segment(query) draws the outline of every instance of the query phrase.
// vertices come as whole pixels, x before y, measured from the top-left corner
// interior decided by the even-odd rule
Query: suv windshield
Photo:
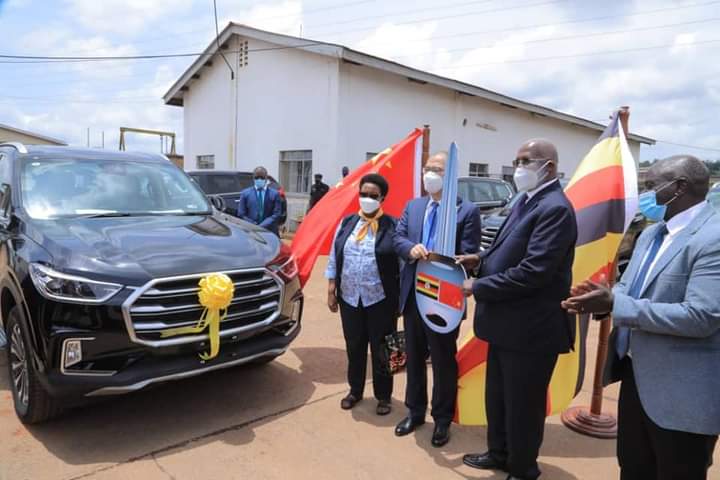
[[[70,216],[126,214],[130,215],[153,214],[207,214],[211,210],[204,195],[184,173],[171,164],[100,160],[32,160],[23,165],[21,176],[22,203],[30,217],[42,219]]]
[[[475,180],[465,180],[461,179],[458,183],[458,195],[465,200],[472,202],[497,202],[509,199],[513,193],[504,183],[491,181]]]

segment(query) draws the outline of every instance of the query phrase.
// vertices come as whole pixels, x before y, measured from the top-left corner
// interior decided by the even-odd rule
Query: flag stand
[[[562,412],[561,419],[564,425],[575,432],[596,438],[607,439],[617,438],[617,420],[612,414],[602,413],[603,374],[609,346],[608,340],[612,326],[612,316],[600,321],[600,329],[590,409],[583,406],[571,407]],[[619,117],[626,139],[628,134],[629,107],[624,106],[619,108]]]

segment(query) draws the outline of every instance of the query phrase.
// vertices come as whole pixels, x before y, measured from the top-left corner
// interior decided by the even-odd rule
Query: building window
[[[469,176],[478,177],[489,177],[489,168],[488,164],[476,163],[469,163]]]
[[[197,158],[197,169],[215,169],[215,155],[199,155],[195,158]]]
[[[298,150],[294,151],[281,151],[279,164],[280,182],[285,188],[287,192],[307,194],[310,189],[312,173],[312,150]]]

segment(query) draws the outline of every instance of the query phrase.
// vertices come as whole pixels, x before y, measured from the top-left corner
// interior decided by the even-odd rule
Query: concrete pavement
[[[393,425],[403,417],[404,375],[397,375],[392,414],[386,417],[375,416],[371,383],[366,390],[366,399],[350,412],[339,409],[339,401],[346,394],[344,344],[338,315],[330,314],[325,306],[326,285],[321,274],[326,262],[321,259],[307,288],[303,331],[289,353],[268,365],[237,368],[169,384],[145,391],[79,408],[48,424],[26,428],[18,422],[13,412],[4,354],[0,363],[0,480],[39,480],[252,479],[419,479],[432,478],[505,479],[504,475],[474,470],[462,465],[462,454],[485,449],[485,428],[453,426],[452,441],[439,450],[430,446],[431,422],[409,437],[397,438],[393,435]],[[618,478],[613,441],[596,440],[573,433],[555,417],[549,418],[540,461],[546,480],[604,480]],[[585,387],[575,403],[589,404],[597,329],[593,328],[588,346],[590,354]],[[617,388],[605,391],[605,411],[616,412]],[[708,478],[720,480],[720,467],[716,466]],[[720,450],[715,455],[715,465],[720,464]]]

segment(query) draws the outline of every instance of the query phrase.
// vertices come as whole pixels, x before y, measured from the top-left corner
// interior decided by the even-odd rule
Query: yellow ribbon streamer
[[[210,342],[210,351],[199,355],[202,360],[207,361],[217,356],[220,348],[220,322],[227,316],[227,310],[231,303],[234,295],[234,285],[232,281],[227,275],[215,273],[202,278],[199,283],[200,290],[198,294],[200,304],[206,308],[196,326],[180,327],[166,330],[160,334],[162,338],[186,334],[202,333],[207,328]]]
[[[373,234],[377,234],[379,226],[379,220],[384,213],[381,207],[376,213],[374,217],[368,217],[361,209],[358,213],[361,218],[366,222],[360,228],[356,236],[356,242],[358,243],[362,241],[368,233],[368,229],[372,230]]]

